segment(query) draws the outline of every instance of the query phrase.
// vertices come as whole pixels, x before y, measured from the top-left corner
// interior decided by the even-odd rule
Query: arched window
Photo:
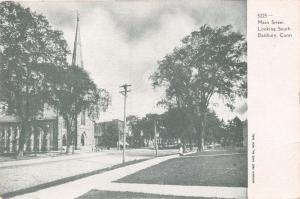
[[[62,140],[62,146],[66,146],[67,145],[67,141],[66,136],[64,133]]]
[[[81,125],[85,125],[86,123],[86,114],[85,110],[82,110],[81,115]]]

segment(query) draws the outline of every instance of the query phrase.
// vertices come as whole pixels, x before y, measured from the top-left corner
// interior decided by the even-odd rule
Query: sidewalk
[[[163,185],[149,184],[118,183],[112,182],[141,170],[155,165],[167,160],[178,157],[178,155],[172,155],[152,159],[135,164],[127,166],[85,178],[64,184],[20,196],[14,198],[19,199],[23,198],[28,199],[34,198],[41,199],[48,199],[57,198],[72,199],[80,196],[86,193],[92,189],[108,191],[125,191],[155,194],[177,196],[209,197],[228,198],[246,198],[247,194],[247,188],[227,187],[196,186]]]

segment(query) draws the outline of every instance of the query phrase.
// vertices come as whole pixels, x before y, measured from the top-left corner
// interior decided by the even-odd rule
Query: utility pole
[[[119,86],[125,90],[120,91],[120,92],[124,97],[124,117],[123,132],[123,155],[122,162],[125,163],[125,157],[126,141],[126,102],[127,96],[130,91],[130,90],[127,89],[132,85],[127,84],[123,84],[125,85]]]
[[[120,133],[121,135],[120,130],[118,130],[118,138],[117,149],[119,152],[120,148]]]
[[[155,149],[155,153],[157,157],[158,155],[158,151],[157,142],[157,138],[156,125],[156,120],[154,120],[154,135]]]

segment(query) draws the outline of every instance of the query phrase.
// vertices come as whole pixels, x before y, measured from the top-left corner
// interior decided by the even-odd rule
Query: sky
[[[73,2],[69,1],[35,2],[21,2],[22,5],[46,16],[53,28],[62,31],[71,51],[74,42],[76,21],[76,12],[80,12],[80,29],[83,61],[84,67],[98,86],[106,89],[110,92],[112,99],[112,104],[106,113],[101,114],[100,121],[123,118],[123,96],[119,93],[121,84],[127,83],[132,85],[127,101],[127,115],[135,115],[142,117],[147,113],[161,113],[165,111],[161,107],[157,107],[156,104],[164,94],[162,89],[153,90],[149,77],[158,67],[157,62],[163,58],[167,53],[171,53],[174,48],[180,44],[181,39],[205,24],[212,26],[218,26],[232,24],[235,31],[246,34],[246,1],[240,0],[167,0],[162,1],[154,0],[137,1],[133,0],[118,0],[114,1],[97,1]],[[213,104],[218,116],[226,120],[238,116],[242,119],[247,118],[247,106],[244,99],[236,103],[237,109],[232,112],[224,106],[221,100],[215,99]]]

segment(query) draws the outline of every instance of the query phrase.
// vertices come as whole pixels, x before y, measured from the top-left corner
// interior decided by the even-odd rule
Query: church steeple
[[[74,44],[73,50],[72,61],[72,65],[78,65],[78,66],[83,68],[84,65],[83,64],[82,50],[81,45],[80,28],[79,21],[79,14],[77,11],[77,19],[76,28]]]
[[[83,62],[82,53],[81,42],[80,33],[79,18],[79,14],[77,11],[77,19],[75,37],[73,51],[72,60],[72,64],[73,66],[76,65],[82,68],[84,67]],[[74,126],[75,126],[74,139],[73,137],[74,141],[75,149],[79,149],[77,148],[78,138],[78,129],[77,118],[77,114],[75,115]],[[85,112],[83,111],[80,113],[81,117],[85,117]],[[76,102],[75,104],[75,110],[76,108]]]

